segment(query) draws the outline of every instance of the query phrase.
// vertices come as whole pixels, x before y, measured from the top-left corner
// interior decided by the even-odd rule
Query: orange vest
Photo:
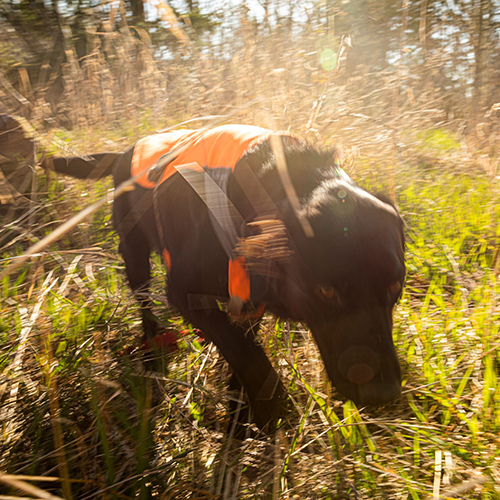
[[[175,167],[178,166],[196,163],[203,168],[234,168],[241,157],[252,147],[267,140],[274,131],[259,127],[240,125],[223,125],[212,129],[204,130],[177,130],[146,137],[137,142],[134,151],[131,167],[131,177],[144,173],[136,182],[144,188],[154,188],[156,184],[148,179],[148,170],[165,154],[185,145],[189,145],[177,158],[167,165],[160,182],[164,182],[176,172]]]
[[[175,167],[189,164],[196,168],[227,168],[233,170],[237,163],[250,148],[265,141],[272,135],[273,131],[255,126],[235,125],[223,125],[212,129],[204,130],[177,130],[146,137],[136,143],[131,165],[131,175],[134,177],[144,172],[136,181],[142,188],[153,189],[156,183],[148,179],[148,171],[165,154],[186,145],[186,149],[165,167],[160,183],[164,182],[177,172]],[[250,277],[243,257],[229,260],[228,278],[229,282],[228,289],[230,298],[237,297],[245,303],[250,302]],[[161,253],[169,270],[171,266],[171,258],[168,250],[164,249]],[[279,135],[291,135],[280,131]],[[264,311],[261,306],[260,315]]]

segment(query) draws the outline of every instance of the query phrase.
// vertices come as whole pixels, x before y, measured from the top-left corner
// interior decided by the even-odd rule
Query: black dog
[[[161,252],[168,267],[168,299],[184,317],[215,343],[232,368],[237,380],[247,391],[256,424],[262,427],[276,416],[284,390],[278,375],[255,338],[259,319],[254,319],[252,329],[243,321],[234,321],[234,316],[244,317],[251,312],[257,317],[267,310],[281,317],[305,322],[309,326],[321,353],[330,379],[340,392],[360,405],[378,405],[392,400],[400,394],[401,373],[392,337],[392,310],[401,293],[405,277],[403,224],[394,206],[358,188],[337,165],[332,151],[322,152],[287,134],[276,134],[252,127],[224,126],[207,131],[177,132],[169,136],[155,136],[143,140],[122,154],[95,154],[88,159],[63,157],[53,158],[44,163],[58,172],[81,178],[97,178],[112,174],[116,186],[139,174],[133,188],[115,200],[114,223],[120,237],[120,251],[124,259],[130,285],[140,300],[145,336],[150,339],[159,333],[148,295],[151,251]],[[220,308],[221,298],[227,299],[229,312]],[[172,149],[177,152],[171,157],[158,158]]]

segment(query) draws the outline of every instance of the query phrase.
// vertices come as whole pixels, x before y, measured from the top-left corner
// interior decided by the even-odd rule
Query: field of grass
[[[394,191],[406,225],[408,274],[405,292],[395,311],[394,337],[403,372],[403,394],[395,403],[369,411],[342,400],[328,382],[317,350],[305,326],[265,317],[261,340],[289,391],[289,408],[275,436],[260,435],[250,428],[247,440],[235,441],[229,417],[228,367],[212,346],[205,344],[165,303],[160,259],[154,261],[154,294],[160,319],[183,334],[178,352],[166,355],[164,371],[145,372],[136,340],[141,334],[138,309],[125,283],[124,267],[117,253],[117,238],[111,230],[111,207],[105,207],[0,284],[0,388],[2,427],[0,446],[0,498],[157,498],[408,499],[443,498],[500,499],[500,178],[490,178],[460,155],[460,143],[444,130],[419,136],[419,149],[392,166],[374,156],[355,155],[345,167],[357,183],[372,191]],[[39,175],[39,198],[31,215],[3,227],[11,238],[2,244],[2,266],[71,215],[103,195],[111,185],[50,178]]]

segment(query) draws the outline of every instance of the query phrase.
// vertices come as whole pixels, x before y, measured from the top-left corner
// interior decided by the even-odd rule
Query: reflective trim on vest
[[[166,265],[169,272],[171,271],[171,256],[168,250],[167,249],[163,249],[162,254],[165,265]]]
[[[229,297],[238,297],[245,303],[250,300],[250,277],[243,257],[237,257],[237,258],[229,260],[228,280]]]
[[[255,320],[259,319],[263,316],[265,308],[264,304],[255,305],[251,303],[251,298],[250,293],[251,289],[250,276],[245,261],[244,257],[238,257],[229,260],[228,277],[228,288],[230,299],[228,303],[228,311],[229,315],[236,319],[242,318]],[[250,307],[245,307],[248,303]]]

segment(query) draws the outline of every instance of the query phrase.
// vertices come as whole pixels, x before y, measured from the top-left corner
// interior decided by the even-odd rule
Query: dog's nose
[[[367,346],[352,346],[341,354],[338,363],[339,370],[343,377],[355,384],[364,384],[373,379],[380,369],[380,357],[376,352]]]
[[[372,367],[366,364],[362,363],[357,363],[349,368],[347,372],[347,377],[349,381],[355,384],[364,384],[372,380],[375,375],[375,373]]]

